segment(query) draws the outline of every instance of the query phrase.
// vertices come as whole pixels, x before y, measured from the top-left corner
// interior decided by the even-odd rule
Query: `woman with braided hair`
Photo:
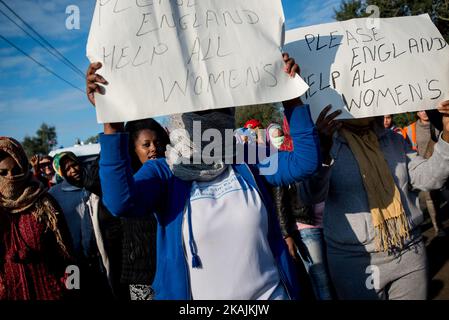
[[[27,157],[20,143],[9,137],[0,137],[0,300],[53,300],[62,299],[65,295],[66,291],[64,283],[65,270],[70,258],[66,227],[61,211],[55,201],[48,193],[43,184],[34,178],[29,169]]]

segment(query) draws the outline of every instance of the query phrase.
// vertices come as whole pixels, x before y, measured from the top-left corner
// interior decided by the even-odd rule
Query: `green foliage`
[[[98,143],[99,137],[99,135],[95,135],[97,136],[92,136],[85,140],[84,143],[85,144],[94,143],[92,144],[97,143]]]
[[[235,113],[236,123],[236,127],[239,128],[243,127],[246,122],[251,119],[256,119],[260,121],[265,129],[271,123],[275,122],[276,123],[282,124],[283,117],[283,113],[279,108],[272,104],[263,104],[259,105],[254,105],[241,107],[237,107]]]
[[[364,14],[364,9],[367,7],[361,2],[363,1],[353,1],[349,0],[349,1],[344,0],[340,5],[340,8],[337,10],[334,9],[334,18],[338,21],[343,21],[348,20],[353,18],[357,18],[367,16],[367,14]]]
[[[23,141],[22,145],[26,152],[28,157],[37,154],[47,154],[51,151],[52,147],[57,144],[57,137],[56,128],[53,126],[49,126],[44,122],[36,132],[35,136],[31,137],[26,135]]]
[[[412,112],[414,113],[405,113],[393,115],[393,120],[396,126],[402,128],[406,127],[417,120],[417,118],[416,113]]]

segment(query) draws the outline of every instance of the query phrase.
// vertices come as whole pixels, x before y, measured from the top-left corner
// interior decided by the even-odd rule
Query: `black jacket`
[[[313,206],[304,204],[300,196],[298,183],[292,184],[286,187],[274,187],[272,190],[276,211],[284,238],[292,234],[296,229],[296,222],[313,225],[315,223],[314,216]]]
[[[114,217],[100,200],[99,209],[99,216],[100,226],[106,249],[111,264],[112,286],[114,291],[118,293],[120,285],[139,284],[151,285],[154,277],[156,265],[156,229],[157,225],[154,217],[149,214],[150,218],[139,219],[133,218],[122,218]],[[102,198],[102,190],[99,175],[99,156],[96,160],[83,167],[83,185],[85,189]]]

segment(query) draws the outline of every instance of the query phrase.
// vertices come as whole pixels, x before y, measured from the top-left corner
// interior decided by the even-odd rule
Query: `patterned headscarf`
[[[68,152],[63,152],[56,155],[55,156],[53,160],[53,167],[55,171],[60,177],[64,177],[61,166],[61,160],[66,157],[78,163],[79,163],[79,159],[77,157],[73,152],[67,151]]]
[[[61,211],[55,200],[48,195],[46,187],[34,177],[30,170],[28,163],[28,159],[24,150],[20,143],[14,139],[9,137],[0,137],[0,150],[6,153],[16,162],[20,169],[21,173],[10,178],[0,176],[0,213],[4,212],[12,214],[17,214],[29,209],[33,209],[33,215],[39,223],[43,223],[47,230],[51,230],[54,234],[58,245],[65,257],[70,257],[69,253],[62,236],[59,226]]]
[[[28,163],[28,159],[23,148],[19,142],[12,138],[6,137],[0,137],[0,151],[2,151],[9,155],[16,163],[20,169],[20,174],[10,177],[6,177],[0,176],[0,207],[6,211],[11,213],[15,213],[23,211],[31,207],[36,201],[46,190],[42,183],[35,179],[31,173]]]

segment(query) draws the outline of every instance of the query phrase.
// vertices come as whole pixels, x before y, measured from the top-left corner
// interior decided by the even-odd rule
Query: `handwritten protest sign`
[[[307,91],[307,86],[301,78],[290,79],[283,71],[283,63],[280,49],[283,44],[284,17],[280,0],[138,0],[134,1],[116,0],[97,0],[87,46],[87,54],[90,62],[101,61],[104,67],[99,71],[109,82],[104,96],[96,96],[98,122],[116,122],[193,111],[280,101],[296,97]]]
[[[302,98],[305,103],[311,104],[313,117],[316,119],[322,108],[329,104],[344,111],[341,118],[357,118],[422,110],[435,108],[438,102],[449,98],[449,46],[431,21],[428,15],[419,16],[379,19],[377,28],[373,27],[368,18],[351,20],[296,29],[287,32],[285,50],[295,56],[301,68],[301,76],[310,87]]]

